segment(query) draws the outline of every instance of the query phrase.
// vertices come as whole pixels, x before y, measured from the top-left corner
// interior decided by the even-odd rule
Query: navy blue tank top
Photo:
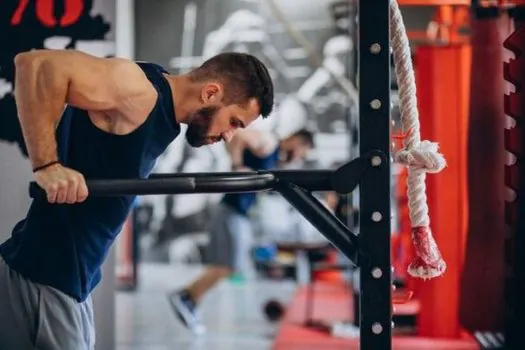
[[[222,202],[230,207],[240,214],[247,215],[256,200],[256,193],[232,193],[224,195]],[[244,150],[243,159],[244,165],[254,170],[268,170],[277,168],[278,163],[279,147],[275,151],[266,157],[257,157],[248,150]]]
[[[85,300],[101,278],[101,268],[110,247],[132,208],[135,199],[134,195],[113,197],[89,197],[85,202],[76,204],[49,204],[46,199],[34,200],[26,217],[15,226],[11,237],[0,246],[0,253],[9,267],[34,282],[51,286],[71,296],[80,302]],[[92,124],[86,111],[68,106],[62,117],[56,133],[60,160],[64,165],[82,173],[86,179],[145,178],[150,174],[157,158],[180,133],[180,126],[176,121],[170,85],[162,74],[167,72],[157,64],[139,62],[139,65],[158,92],[158,99],[152,111],[144,123],[131,133],[124,135],[116,135],[103,131]]]

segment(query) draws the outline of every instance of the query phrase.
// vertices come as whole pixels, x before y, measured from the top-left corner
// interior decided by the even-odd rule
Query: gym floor
[[[176,349],[209,350],[234,350],[238,349],[263,350],[270,349],[278,327],[266,321],[261,310],[264,303],[271,298],[275,298],[286,303],[292,298],[296,285],[292,282],[250,281],[242,284],[226,281],[221,284],[206,297],[201,307],[201,315],[207,326],[207,334],[198,338],[182,327],[169,307],[166,296],[168,292],[180,287],[195,277],[200,271],[200,267],[149,263],[142,263],[139,270],[140,282],[138,289],[133,292],[118,292],[116,299],[116,332],[117,350],[171,350]]]
[[[305,315],[305,290],[292,282],[258,280],[241,283],[225,281],[207,295],[200,308],[202,317],[207,327],[207,332],[205,336],[196,337],[183,327],[176,318],[167,301],[167,294],[171,291],[185,285],[202,270],[197,266],[175,265],[152,263],[141,263],[139,272],[140,284],[135,292],[118,292],[116,298],[116,350],[238,350],[323,349],[358,349],[358,339],[343,339],[332,337],[322,332],[305,329],[302,325]],[[352,307],[348,292],[339,285],[316,283],[315,319],[328,322],[348,319]],[[434,339],[401,335],[394,338],[393,350],[475,350],[480,348],[473,339]],[[277,299],[289,307],[285,319],[278,330],[279,324],[271,324],[264,317],[262,310],[264,303],[270,299]],[[348,309],[340,307],[348,304]]]

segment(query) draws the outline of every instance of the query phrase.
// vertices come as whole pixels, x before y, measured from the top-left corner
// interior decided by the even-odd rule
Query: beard
[[[191,147],[197,148],[207,144],[214,140],[208,135],[208,131],[210,127],[213,118],[218,111],[218,107],[214,106],[208,106],[210,107],[205,107],[193,112],[192,116],[188,125],[186,133],[186,139],[188,143]]]

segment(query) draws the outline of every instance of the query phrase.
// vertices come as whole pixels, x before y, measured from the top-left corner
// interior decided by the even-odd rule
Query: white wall
[[[115,273],[115,247],[113,246],[103,267],[103,280],[93,293],[93,297],[97,338],[96,350],[110,350],[116,348],[115,309],[115,292],[116,288]],[[115,16],[114,30],[105,39],[114,39],[115,56],[126,58],[133,59],[134,55],[134,15],[133,0],[116,0],[115,7],[111,7],[111,2],[107,2],[103,0],[98,0],[100,13],[107,14],[114,10]]]
[[[22,219],[28,208],[30,203],[30,199],[28,195],[28,185],[33,179],[29,163],[22,155],[17,145],[13,143],[0,142],[0,164],[4,164],[0,168],[0,243],[10,237],[13,226]]]
[[[134,0],[116,0],[116,28],[115,26],[116,55],[123,58],[134,59],[135,55],[135,45],[134,4]]]

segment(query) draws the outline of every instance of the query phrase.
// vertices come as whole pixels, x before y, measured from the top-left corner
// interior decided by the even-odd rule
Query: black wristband
[[[60,161],[58,160],[56,160],[45,164],[41,166],[39,166],[35,168],[33,168],[33,173],[37,173],[36,172],[44,169],[53,165],[60,163]]]

